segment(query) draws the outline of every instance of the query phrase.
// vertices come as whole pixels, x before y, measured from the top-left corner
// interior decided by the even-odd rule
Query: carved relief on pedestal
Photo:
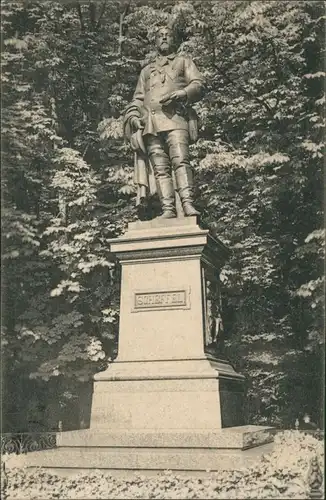
[[[224,351],[224,331],[222,317],[222,304],[220,287],[218,278],[215,279],[204,277],[204,311],[205,351],[217,355],[222,355]]]

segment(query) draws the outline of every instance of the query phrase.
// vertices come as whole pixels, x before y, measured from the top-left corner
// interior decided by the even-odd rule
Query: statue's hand
[[[185,90],[181,89],[173,92],[166,97],[161,100],[162,103],[169,101],[173,101],[174,100],[178,101],[183,100],[187,97],[187,94]]]
[[[140,119],[141,118],[133,117],[130,122],[132,128],[137,131],[137,130],[142,129],[145,127]]]

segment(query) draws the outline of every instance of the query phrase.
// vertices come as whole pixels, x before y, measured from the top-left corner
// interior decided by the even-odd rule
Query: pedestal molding
[[[132,262],[142,260],[146,261],[147,264],[149,260],[158,261],[177,260],[181,257],[184,259],[192,259],[200,257],[203,251],[204,245],[200,245],[192,247],[183,246],[168,248],[164,247],[160,248],[153,248],[146,250],[139,250],[133,249],[122,251],[118,251],[118,250],[114,252],[118,259],[120,261],[124,263],[127,261]]]
[[[147,229],[148,233],[144,232],[140,235],[133,234],[129,230],[122,236],[117,239],[110,239],[106,242],[112,245],[123,243],[136,243],[140,241],[147,241],[152,242],[156,240],[164,240],[169,239],[176,240],[180,238],[180,234],[169,231],[163,232],[161,231],[159,235],[152,230],[148,230]],[[182,232],[182,238],[192,238],[195,236],[206,236],[209,232],[209,230],[204,230],[197,228],[199,229],[189,232]]]
[[[96,374],[94,377],[95,382],[116,381],[134,381],[157,380],[214,380],[238,382],[242,382],[245,377],[235,371],[231,364],[225,361],[214,359],[209,359],[205,356],[196,358],[168,360],[134,360],[130,361],[126,360],[117,360],[106,370]]]
[[[136,263],[139,264],[144,264],[164,262],[174,262],[180,260],[180,255],[155,257],[157,256],[143,256],[140,262],[137,254],[136,258],[127,251],[123,258],[118,259],[124,265],[131,265]],[[198,254],[186,255],[181,256],[183,260],[191,261],[199,258],[200,254],[199,252]]]
[[[230,380],[234,380],[234,378],[241,380],[245,379],[242,375],[238,375],[235,377],[220,374],[212,375],[206,375],[202,374],[198,375],[194,374],[170,375],[165,374],[163,375],[147,375],[134,376],[130,375],[112,376],[108,376],[101,378],[98,376],[96,376],[96,382],[115,381],[131,381],[154,380],[199,380],[204,379],[213,380],[217,379]]]

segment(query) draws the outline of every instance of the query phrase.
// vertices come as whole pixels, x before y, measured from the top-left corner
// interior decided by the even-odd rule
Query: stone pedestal
[[[58,438],[59,449],[29,456],[29,465],[55,468],[137,470],[157,470],[201,471],[242,466],[261,454],[250,454],[247,449],[260,446],[261,452],[266,451],[266,444],[272,440],[271,430],[265,427],[245,426],[243,413],[244,379],[221,354],[223,343],[223,329],[221,323],[221,312],[216,302],[219,292],[219,273],[228,255],[228,249],[207,231],[200,228],[195,217],[130,223],[125,235],[109,242],[111,251],[121,263],[121,300],[118,357],[107,370],[95,375],[90,430],[62,433]]]
[[[121,301],[118,357],[107,370],[96,375],[95,380],[91,420],[91,429],[131,430],[154,429],[160,430],[183,429],[197,431],[201,429],[217,429],[243,424],[243,376],[235,372],[228,362],[205,352],[206,329],[206,283],[208,279],[218,281],[220,269],[229,253],[224,245],[198,226],[195,217],[132,223],[124,236],[110,242],[111,250],[121,264]]]

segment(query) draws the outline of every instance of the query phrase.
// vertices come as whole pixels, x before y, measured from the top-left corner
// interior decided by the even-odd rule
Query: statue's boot
[[[158,192],[161,203],[162,210],[163,214],[157,218],[163,219],[174,218],[176,217],[175,200],[175,196],[173,182],[171,177],[158,177],[157,180],[157,184]]]
[[[190,166],[179,166],[175,171],[176,184],[177,188],[181,201],[185,217],[186,216],[190,216],[201,215],[195,208],[193,204],[194,203],[193,188],[193,174],[192,170]]]

